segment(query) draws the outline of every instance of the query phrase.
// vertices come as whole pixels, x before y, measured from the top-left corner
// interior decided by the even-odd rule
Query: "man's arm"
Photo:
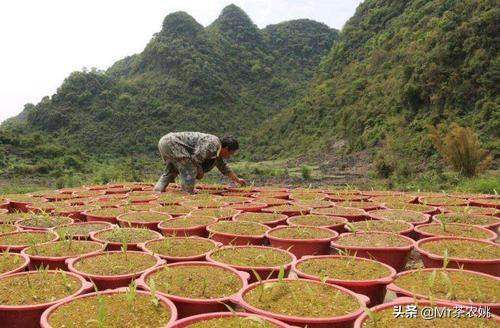
[[[227,176],[233,181],[238,184],[244,187],[247,183],[245,180],[240,178],[236,175],[222,158],[217,158],[215,164],[218,169],[223,175]]]

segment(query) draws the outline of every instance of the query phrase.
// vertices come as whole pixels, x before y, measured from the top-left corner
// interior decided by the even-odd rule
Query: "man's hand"
[[[230,179],[241,186],[245,186],[247,185],[247,181],[243,179],[238,177],[234,172],[231,172],[228,176]]]
[[[246,180],[241,178],[237,178],[237,180],[235,182],[239,184],[241,186],[245,186],[247,185],[247,181]]]

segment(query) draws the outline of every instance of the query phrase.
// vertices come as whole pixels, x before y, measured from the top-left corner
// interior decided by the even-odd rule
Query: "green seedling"
[[[100,328],[106,328],[106,322],[105,324],[107,313],[105,302],[105,298],[98,292],[97,293],[98,307],[97,318],[95,319],[90,319],[85,322],[90,323],[95,323]]]
[[[441,274],[446,285],[448,289],[447,296],[446,294],[447,299],[454,299],[455,297],[455,293],[454,286],[447,272],[443,271],[441,271]]]
[[[132,305],[135,301],[137,297],[137,285],[134,283],[136,282],[131,282],[128,287],[128,289],[126,293],[126,297],[127,303],[131,308]]]
[[[150,278],[148,281],[148,284],[150,288],[151,298],[151,303],[156,307],[158,307],[160,305],[159,300],[156,295],[157,291],[157,289],[156,284],[154,279]]]

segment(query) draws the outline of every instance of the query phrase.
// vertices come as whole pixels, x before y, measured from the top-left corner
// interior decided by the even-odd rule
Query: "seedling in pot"
[[[346,223],[347,228],[353,233],[356,234],[358,230],[357,229],[351,222],[347,222],[349,223]]]
[[[363,310],[367,315],[373,323],[374,327],[377,327],[377,322],[378,320],[376,316],[373,311],[372,311],[364,304],[362,304],[362,308]]]
[[[87,323],[95,323],[100,328],[106,328],[105,322],[106,320],[106,312],[105,298],[97,291],[96,290],[96,295],[98,302],[98,306],[97,319],[93,319],[87,320]]]
[[[128,289],[126,293],[126,299],[129,306],[130,307],[132,306],[135,301],[137,297],[137,285],[134,283],[136,282],[131,282],[128,287]]]
[[[61,270],[57,270],[61,272],[62,276],[63,285],[68,292],[71,292],[72,288],[71,287],[70,281],[68,280],[66,272]]]
[[[148,284],[150,288],[151,298],[151,303],[156,307],[158,307],[160,303],[159,304],[159,300],[156,295],[157,291],[156,284],[154,279],[150,278],[148,281]]]

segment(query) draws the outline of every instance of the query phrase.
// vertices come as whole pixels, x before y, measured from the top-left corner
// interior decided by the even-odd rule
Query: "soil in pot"
[[[399,327],[412,328],[440,327],[443,328],[472,328],[470,327],[493,328],[498,327],[498,324],[494,320],[482,318],[475,316],[471,318],[464,315],[460,317],[455,317],[451,316],[443,317],[436,316],[431,319],[425,317],[418,314],[410,318],[406,318],[405,315],[395,317],[395,309],[392,307],[381,310],[371,311],[371,317],[364,321],[362,327],[367,328],[401,328]],[[436,306],[436,312],[446,311],[440,307]],[[403,305],[403,312],[405,308]]]
[[[128,209],[124,208],[115,208],[111,207],[113,208],[105,208],[94,210],[89,211],[87,214],[93,217],[100,218],[100,217],[107,218],[111,217],[114,218],[118,217],[120,215],[125,214],[130,212]]]
[[[479,260],[491,260],[500,259],[500,247],[496,244],[472,240],[460,239],[444,239],[442,240],[437,240],[421,243],[419,247],[423,250],[436,255],[443,256],[447,253],[448,258],[472,259]]]
[[[345,256],[343,257],[330,258],[326,257],[310,258],[298,264],[297,269],[306,274],[322,278],[328,277],[326,278],[337,280],[374,280],[390,276],[392,273],[387,267],[377,262],[373,261],[359,260],[359,258]]]
[[[188,257],[201,256],[206,253],[213,250],[218,247],[210,240],[201,238],[179,237],[169,237],[159,240],[155,240],[147,243],[146,248],[155,254],[159,254],[160,256],[175,257],[183,258]]]
[[[340,235],[338,239],[335,240],[335,244],[342,246],[351,247],[365,247],[374,248],[397,247],[407,247],[413,244],[405,238],[397,234],[389,233],[367,232],[358,234],[354,233]]]
[[[55,202],[43,202],[35,203],[27,207],[30,211],[35,212],[49,213],[60,208],[64,207],[68,205],[66,202],[62,201],[59,201]]]
[[[209,226],[209,232],[215,232],[235,235],[244,236],[262,236],[269,228],[261,224],[252,222],[244,221],[220,221]]]
[[[351,232],[363,231],[368,232],[374,231],[383,232],[402,233],[412,229],[414,227],[409,223],[404,221],[398,220],[393,221],[387,220],[368,220],[364,221],[360,221],[347,224],[346,229]]]
[[[459,198],[443,196],[444,197],[421,197],[420,200],[421,203],[426,205],[435,206],[454,205],[459,206],[464,205],[464,206],[468,204],[466,200]]]
[[[105,209],[106,208],[118,208],[118,207],[127,205],[127,201],[122,199],[109,199],[103,200],[105,199],[98,199],[100,200],[93,201],[88,204],[91,205],[96,206],[96,207]]]
[[[141,243],[151,240],[156,239],[160,237],[158,233],[148,229],[134,228],[114,228],[112,229],[96,232],[93,237],[108,243],[134,244]]]
[[[255,198],[255,202],[264,203],[270,206],[285,205],[290,203],[290,201],[282,199],[275,198],[271,198],[258,196],[259,197]]]
[[[381,203],[409,203],[415,200],[416,198],[415,196],[409,195],[398,195],[400,196],[394,195],[396,196],[374,196],[370,198],[371,201]]]
[[[15,253],[11,253],[7,251],[3,251],[5,252],[0,252],[0,276],[3,274],[7,273],[16,269],[20,267],[25,261],[25,259],[19,254]]]
[[[198,216],[192,215],[194,216],[183,216],[175,218],[170,220],[164,221],[161,223],[160,227],[165,228],[173,228],[175,229],[188,228],[200,226],[205,226],[212,223],[216,222],[217,219],[213,217]]]
[[[159,208],[155,208],[154,211],[156,212],[169,214],[175,216],[181,216],[186,215],[196,209],[193,207],[184,206],[180,205],[166,205]]]
[[[244,221],[265,224],[271,223],[273,222],[282,219],[286,219],[286,216],[276,213],[251,212],[246,212],[248,213],[241,213],[234,217],[234,221]]]
[[[241,203],[245,203],[249,202],[254,201],[254,198],[249,197],[233,196],[225,196],[221,199],[226,203],[231,204]]]
[[[439,214],[434,216],[433,220],[439,222],[444,222],[445,224],[452,223],[457,223],[475,225],[487,227],[493,225],[500,223],[500,219],[496,217],[484,215],[478,215],[462,213],[449,213],[445,214]]]
[[[500,211],[495,208],[491,207],[487,207],[467,206],[444,206],[440,208],[441,212],[450,213],[458,213],[472,215],[487,215],[492,216],[499,215]]]
[[[325,227],[330,227],[347,223],[347,219],[340,217],[330,216],[326,215],[311,214],[307,215],[303,215],[291,217],[286,221],[292,225],[304,226]]]
[[[285,280],[261,283],[243,295],[244,301],[252,306],[262,310],[278,314],[299,317],[316,317],[320,318],[341,316],[354,313],[360,308],[359,301],[353,296],[328,284],[315,283],[307,280],[299,279],[301,280]]]
[[[102,223],[95,221],[97,222],[81,223],[76,223],[68,225],[60,226],[54,228],[53,230],[62,238],[74,238],[76,239],[81,238],[83,239],[88,238],[90,233],[96,231],[108,229],[112,227],[109,223],[103,222]]]
[[[424,213],[432,213],[436,211],[436,207],[422,204],[404,203],[399,203],[393,202],[395,203],[385,203],[385,207],[386,207],[391,210],[403,210],[419,212]],[[371,214],[374,212],[376,211],[372,211]]]
[[[12,212],[14,213],[6,213],[4,214],[0,213],[0,224],[4,224],[8,223],[9,224],[13,224],[17,221],[21,219],[23,219],[22,213]]]
[[[23,219],[16,222],[16,224],[23,228],[34,229],[47,229],[52,228],[56,226],[61,225],[73,223],[73,219],[63,216],[51,216],[43,214],[30,214],[29,217]]]
[[[390,209],[380,210],[370,211],[369,215],[377,219],[384,220],[396,220],[403,221],[414,224],[420,224],[425,223],[429,221],[429,217],[424,214],[420,212],[410,210]]]
[[[208,319],[193,324],[189,324],[186,328],[233,328],[237,327],[246,328],[277,328],[278,326],[265,320],[260,317],[256,316],[240,316],[236,314],[235,315],[226,317]]]
[[[351,208],[355,208],[365,210],[371,210],[381,208],[383,207],[381,203],[379,203],[368,201],[344,201],[336,204],[336,206]]]
[[[0,224],[0,234],[6,233],[13,232],[17,230],[17,227],[15,225],[9,224]]]
[[[193,211],[188,215],[191,216],[205,216],[214,217],[221,220],[227,220],[231,218],[235,215],[239,213],[240,213],[240,211],[230,208],[206,208],[204,209],[197,209]]]
[[[112,293],[102,293],[95,295],[75,299],[56,308],[48,317],[48,323],[54,328],[104,327],[109,328],[163,327],[169,323],[171,316],[170,309],[166,306],[162,306],[161,301],[157,302],[157,298],[145,293],[139,293],[134,289],[126,292]]]
[[[344,201],[351,202],[368,200],[369,198],[369,196],[361,195],[345,195],[347,194],[341,195],[331,195],[331,193],[328,197],[328,199],[329,199],[336,202],[346,202]]]
[[[0,235],[0,244],[5,248],[14,247],[18,247],[23,248],[32,245],[48,242],[54,240],[58,236],[51,232],[47,232],[43,231],[39,232],[31,231],[22,231],[20,232],[16,232],[4,234]]]
[[[164,205],[176,205],[183,201],[183,196],[179,194],[167,193],[162,193],[156,201],[155,199],[155,203],[161,204]]]
[[[186,200],[181,203],[181,205],[190,207],[203,208],[218,208],[223,206],[227,204],[224,200],[215,198],[211,198],[213,199],[196,199]]]
[[[71,257],[81,255],[98,251],[103,249],[103,245],[95,242],[85,241],[80,241],[69,239],[35,245],[29,247],[24,251],[27,255],[41,257]]]
[[[122,226],[132,225],[132,223],[146,224],[149,223],[158,223],[166,221],[172,218],[171,216],[162,213],[148,212],[132,212],[134,213],[129,213],[121,215],[118,218]]]
[[[76,293],[82,286],[81,281],[75,277],[62,271],[54,271],[40,270],[38,271],[31,271],[24,274],[20,274],[13,276],[7,276],[0,279],[0,305],[7,306],[22,306],[49,303],[59,299],[62,299]]]
[[[435,299],[447,300],[471,303],[500,303],[500,285],[497,279],[491,276],[475,274],[473,272],[462,270],[447,270],[439,269],[437,270],[416,270],[409,273],[397,276],[393,283],[398,287],[415,294]]]
[[[210,258],[216,261],[224,264],[242,267],[283,267],[291,263],[293,260],[292,256],[282,251],[277,250],[277,249],[261,247],[244,246],[242,247],[224,247],[210,254]],[[260,278],[264,279],[267,277],[262,277]]]
[[[219,267],[200,264],[195,266],[193,265],[165,266],[158,270],[148,275],[146,283],[151,287],[151,281],[154,281],[158,291],[163,293],[191,299],[206,299],[223,298],[233,295],[239,291],[243,286],[241,278],[235,273]]]
[[[273,237],[284,239],[290,239],[305,240],[316,239],[331,238],[335,236],[334,232],[328,231],[323,229],[319,229],[315,227],[303,226],[290,226],[282,229],[277,229],[270,232],[269,235]]]
[[[276,213],[281,213],[285,214],[290,213],[304,214],[308,214],[311,208],[304,206],[299,205],[295,205],[291,204],[293,205],[281,205],[269,207],[262,210],[263,212]]]
[[[147,211],[149,212],[154,211],[161,208],[161,205],[157,204],[152,204],[147,203],[143,204],[129,204],[122,207],[125,208],[129,210],[129,211],[138,212],[143,212]]]
[[[464,224],[442,224],[437,223],[433,224],[427,224],[416,227],[416,232],[424,234],[424,237],[445,236],[450,236],[470,238],[481,239],[491,239],[495,234],[490,230],[486,230],[482,228],[476,226]]]
[[[305,199],[307,200],[298,200],[294,202],[294,204],[307,207],[314,208],[320,208],[331,207],[334,205],[333,202],[332,202],[325,200],[309,200]]]
[[[344,217],[348,218],[353,217],[358,217],[365,216],[368,214],[363,210],[355,208],[349,208],[337,206],[336,207],[324,208],[316,209],[312,210],[311,214],[327,215]]]
[[[77,270],[88,275],[109,276],[129,275],[143,271],[156,265],[157,259],[153,256],[146,253],[134,252],[115,251],[113,252],[104,252],[95,256],[85,257],[74,262],[73,267]]]

